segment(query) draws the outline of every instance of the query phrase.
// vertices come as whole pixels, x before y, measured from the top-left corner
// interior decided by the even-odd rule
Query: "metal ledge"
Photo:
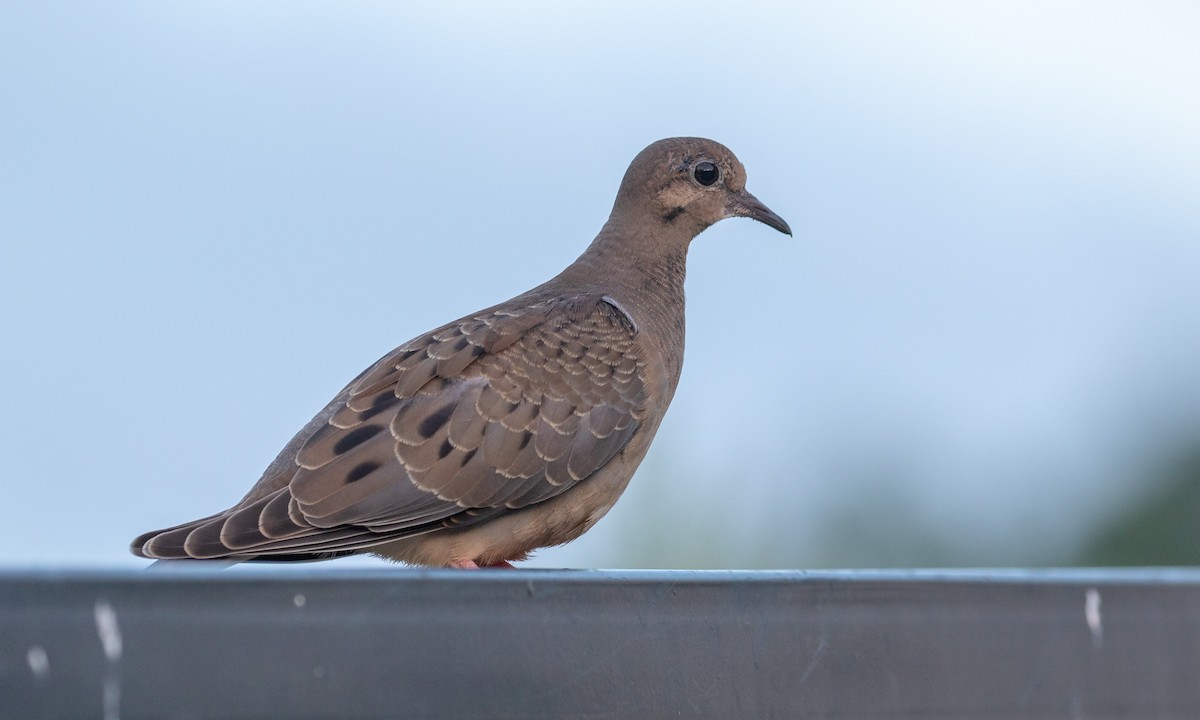
[[[27,718],[573,718],[896,718],[1200,717],[1200,572],[1189,570],[1074,571],[793,572],[430,571],[399,568],[367,572],[312,566],[262,571],[0,572],[0,717]]]

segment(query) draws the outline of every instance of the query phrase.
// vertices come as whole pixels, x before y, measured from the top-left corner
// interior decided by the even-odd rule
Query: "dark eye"
[[[697,164],[693,171],[693,175],[697,182],[704,186],[711,186],[719,180],[720,176],[720,172],[717,166],[711,162],[705,161]]]

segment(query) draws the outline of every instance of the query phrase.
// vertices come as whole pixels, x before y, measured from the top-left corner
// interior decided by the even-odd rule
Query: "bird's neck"
[[[686,256],[691,237],[673,237],[666,233],[649,233],[642,229],[638,235],[632,235],[625,229],[610,222],[572,266],[559,277],[571,285],[601,291],[619,302],[630,313],[649,341],[655,343],[664,361],[669,394],[673,394],[682,366],[685,331],[685,296]]]

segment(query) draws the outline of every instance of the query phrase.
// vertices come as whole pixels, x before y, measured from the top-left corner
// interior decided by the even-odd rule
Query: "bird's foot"
[[[450,567],[461,569],[503,568],[512,569],[516,568],[508,562],[504,561],[481,566],[472,560],[458,560],[451,563]]]

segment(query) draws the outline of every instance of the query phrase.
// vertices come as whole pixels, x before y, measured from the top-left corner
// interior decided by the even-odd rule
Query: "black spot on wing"
[[[422,419],[418,427],[418,431],[421,436],[426,439],[430,438],[440,430],[447,422],[455,410],[455,404],[449,403]]]
[[[345,481],[347,484],[352,483],[368,475],[381,467],[380,463],[372,461],[366,461],[354,467],[348,474]]]
[[[389,409],[397,403],[399,399],[389,388],[387,391],[379,393],[373,400],[370,408],[358,414],[360,421],[365,421]]]
[[[339,439],[333,448],[335,454],[340,455],[365,442],[381,432],[384,428],[380,425],[366,425],[355,429]]]

